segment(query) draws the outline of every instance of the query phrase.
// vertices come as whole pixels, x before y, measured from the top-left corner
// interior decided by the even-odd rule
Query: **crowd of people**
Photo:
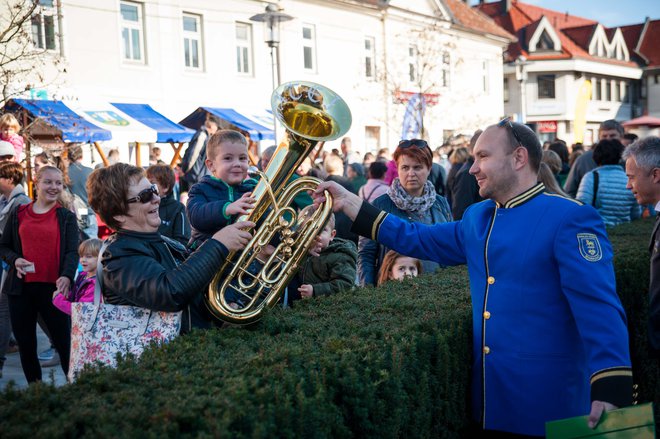
[[[472,411],[483,430],[542,436],[544,421],[590,413],[594,423],[602,411],[631,404],[632,386],[626,319],[615,290],[612,253],[605,228],[655,213],[660,203],[660,139],[631,139],[616,120],[602,122],[598,142],[589,149],[557,140],[543,145],[528,127],[506,120],[471,135],[456,137],[435,150],[422,138],[399,141],[392,153],[387,149],[358,156],[349,137],[342,139],[341,150],[323,151],[305,160],[290,179],[311,175],[325,181],[314,194],[297,196],[294,206],[299,212],[315,210],[327,189],[334,197],[334,211],[287,288],[283,306],[295,306],[296,301],[440,271],[446,266],[468,265],[474,312]],[[210,115],[187,149],[181,163],[174,169],[160,160],[159,150],[154,150],[147,170],[121,162],[93,170],[82,163],[81,145],[68,145],[63,154],[41,153],[33,158],[34,198],[25,192],[24,169],[18,162],[23,150],[19,124],[7,114],[0,118],[0,252],[3,266],[0,302],[0,371],[13,334],[27,382],[40,381],[42,373],[35,341],[38,322],[50,338],[56,361],[67,374],[69,364],[71,303],[92,301],[96,278],[101,278],[105,303],[137,306],[157,311],[184,312],[182,332],[219,325],[202,300],[209,283],[230,252],[244,249],[256,224],[241,220],[258,202],[252,194],[277,147],[264,148],[258,163],[250,163],[249,141],[241,132],[220,129],[220,121]],[[652,354],[660,356],[659,234],[657,222],[652,243],[651,309],[649,327]],[[230,289],[225,297],[232,308],[244,307],[246,296]],[[259,256],[266,259],[278,242],[270,242]],[[100,225],[114,232],[103,242]]]

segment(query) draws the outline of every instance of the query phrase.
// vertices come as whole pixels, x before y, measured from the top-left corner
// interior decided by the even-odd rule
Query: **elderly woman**
[[[625,148],[619,140],[612,139],[598,141],[593,151],[593,159],[597,166],[595,169],[585,174],[581,181],[577,192],[576,199],[597,209],[606,226],[613,226],[639,218],[641,214],[641,206],[637,203],[633,194],[627,187],[627,176],[620,163],[623,152]]]
[[[116,233],[110,237],[102,256],[102,290],[104,301],[109,304],[138,306],[157,311],[174,312],[184,310],[182,331],[187,332],[193,327],[210,327],[210,321],[201,300],[207,286],[229,252],[244,248],[251,237],[250,233],[242,229],[254,227],[254,222],[241,222],[225,227],[216,233],[188,257],[185,247],[176,241],[162,236],[158,232],[161,221],[159,214],[160,199],[156,186],[149,182],[141,168],[122,163],[118,163],[109,167],[95,170],[90,176],[87,183],[90,205]]]
[[[432,153],[426,142],[420,139],[401,140],[395,151],[393,157],[398,173],[398,177],[394,179],[387,193],[374,200],[373,205],[384,211],[409,220],[429,224],[448,222],[452,220],[450,208],[445,198],[437,194],[434,187],[428,179],[432,165]],[[389,250],[376,242],[363,237],[359,238],[358,276],[361,285],[375,285],[384,255]],[[430,261],[422,261],[424,273],[433,273],[440,265]]]

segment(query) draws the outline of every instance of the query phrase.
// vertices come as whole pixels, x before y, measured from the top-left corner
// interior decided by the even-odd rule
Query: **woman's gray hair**
[[[622,156],[624,160],[632,157],[635,161],[637,166],[645,171],[649,172],[655,168],[660,168],[660,137],[654,136],[649,136],[635,142],[626,148]]]

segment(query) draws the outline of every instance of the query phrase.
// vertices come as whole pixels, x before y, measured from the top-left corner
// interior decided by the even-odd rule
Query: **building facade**
[[[322,84],[341,94],[352,110],[353,124],[348,134],[359,153],[387,146],[392,150],[406,133],[426,138],[436,147],[450,134],[471,132],[497,120],[503,113],[502,53],[513,37],[484,15],[458,0],[305,0],[283,0],[276,3],[278,10],[294,18],[279,25],[279,81],[307,80]],[[248,111],[269,109],[275,60],[266,44],[268,25],[250,19],[264,10],[265,2],[249,0],[159,0],[145,1],[123,0],[41,0],[29,23],[33,45],[51,59],[37,77],[13,77],[11,86],[21,97],[71,100],[96,99],[112,102],[147,103],[176,122],[202,105]]]
[[[639,116],[643,110],[641,77],[643,72],[629,48],[622,28],[606,28],[596,21],[542,8],[514,0],[503,0],[489,3],[482,2],[474,7],[492,18],[503,28],[516,36],[517,40],[509,45],[504,58],[504,100],[505,112],[527,123],[536,130],[542,140],[563,139],[569,143],[580,142],[590,145],[597,139],[598,126],[603,120],[612,119],[623,121]]]

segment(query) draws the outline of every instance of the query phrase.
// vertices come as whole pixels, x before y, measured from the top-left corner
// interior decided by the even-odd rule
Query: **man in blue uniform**
[[[473,335],[472,400],[473,415],[485,432],[543,436],[546,421],[590,414],[590,425],[594,426],[604,411],[632,403],[632,381],[625,314],[616,293],[611,249],[602,220],[593,207],[550,193],[536,180],[542,154],[540,142],[528,127],[505,120],[486,129],[474,146],[475,161],[470,171],[478,180],[480,196],[487,200],[468,207],[461,221],[428,226],[404,221],[380,211],[334,184],[322,183],[314,194],[317,203],[323,199],[323,190],[328,190],[334,197],[335,209],[341,209],[354,221],[353,230],[403,254],[448,265],[468,264],[473,306]]]

